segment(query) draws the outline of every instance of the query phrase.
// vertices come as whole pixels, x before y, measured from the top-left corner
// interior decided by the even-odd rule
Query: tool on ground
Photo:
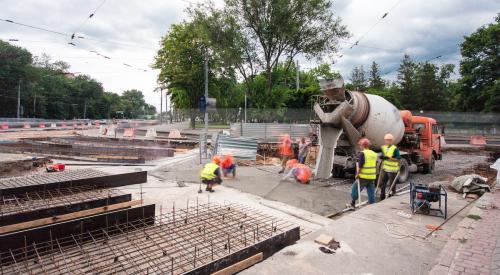
[[[414,184],[410,182],[410,205],[412,210],[412,214],[419,213],[436,216],[442,217],[446,219],[447,215],[447,193],[445,189],[440,185],[432,185],[418,184]],[[432,208],[431,205],[432,202],[439,202],[439,208]],[[444,210],[443,212],[442,205],[442,197],[444,197]]]
[[[198,193],[202,193],[202,186],[201,188],[202,184],[202,181],[200,180],[199,184],[199,188]]]
[[[57,164],[54,164],[46,166],[46,171],[49,172],[60,172],[65,170],[65,164],[59,163],[55,163]]]
[[[400,174],[400,170],[399,169],[390,187],[388,192],[388,196],[392,196],[393,194],[392,195],[392,190],[398,179]]]

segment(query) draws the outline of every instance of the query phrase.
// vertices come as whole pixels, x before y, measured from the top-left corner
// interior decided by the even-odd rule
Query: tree
[[[370,73],[369,84],[370,88],[372,88],[380,90],[384,89],[385,85],[385,84],[383,80],[380,75],[380,72],[378,64],[374,61],[373,60],[371,67]]]
[[[414,77],[417,66],[417,64],[413,61],[409,55],[405,54],[401,62],[399,69],[398,68],[397,82],[400,88],[399,94],[399,98],[401,103],[404,108],[410,109],[414,108],[418,103],[418,95],[414,91]]]
[[[460,63],[460,69],[461,77],[460,82],[462,87],[459,92],[459,99],[457,103],[459,109],[464,110],[494,112],[500,112],[500,91],[499,87],[500,77],[500,14],[498,14],[494,22],[486,26],[481,27],[469,36],[466,36],[464,41],[461,45],[461,51],[462,59]]]
[[[195,127],[196,110],[200,98],[204,93],[204,64],[206,58],[209,68],[208,72],[209,96],[216,97],[219,103],[226,107],[230,105],[226,99],[232,97],[234,91],[233,87],[236,82],[235,77],[234,68],[225,64],[225,51],[218,47],[212,47],[211,40],[208,38],[209,34],[206,29],[206,25],[202,24],[202,21],[197,20],[192,22],[184,22],[180,24],[172,25],[169,32],[162,40],[162,46],[157,54],[154,67],[160,69],[160,73],[158,79],[159,84],[169,88],[168,93],[176,108],[181,108],[190,109],[191,127]]]
[[[353,87],[356,90],[361,91],[365,91],[367,87],[367,84],[366,73],[364,70],[363,65],[356,67],[352,70],[350,79]]]
[[[239,27],[242,39],[247,44],[246,51],[251,51],[246,59],[250,60],[249,65],[257,64],[263,67],[266,78],[266,93],[271,93],[273,85],[273,71],[283,57],[286,63],[286,70],[289,69],[295,57],[299,54],[303,55],[307,58],[317,58],[334,53],[338,50],[338,39],[348,37],[348,33],[339,18],[335,17],[331,1],[325,0],[299,0],[295,1],[281,0],[270,1],[266,0],[226,0],[226,8],[225,13],[233,19]],[[244,58],[240,62],[246,62]]]

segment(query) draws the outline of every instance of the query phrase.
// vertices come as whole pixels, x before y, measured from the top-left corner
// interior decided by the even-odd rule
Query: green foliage
[[[68,64],[62,61],[52,62],[49,56],[43,54],[39,57],[33,58],[29,51],[0,40],[0,107],[0,117],[15,117],[17,112],[17,92],[20,86],[22,112],[21,117],[36,117],[62,119],[83,118],[85,113],[85,118],[110,118],[116,116],[116,112],[123,110],[121,97],[117,94],[103,91],[102,84],[93,79],[89,76],[83,75],[76,77],[65,72],[70,68]],[[125,117],[129,117],[134,113],[138,115],[144,113],[144,109],[150,114],[155,114],[155,107],[145,103],[142,95],[139,91],[142,101],[136,101],[132,108],[127,109]]]
[[[275,68],[283,59],[289,68],[295,57],[300,54],[310,59],[332,54],[338,50],[338,39],[348,37],[348,33],[338,17],[334,16],[332,1],[324,0],[299,0],[295,1],[281,0],[268,1],[264,0],[249,0],[245,1],[235,0],[226,0],[225,14],[231,18],[239,28],[239,35],[245,43],[244,51],[246,58],[240,60],[250,66],[260,65],[265,73],[266,79],[266,91],[271,94],[275,81],[273,77]]]
[[[456,107],[461,110],[495,112],[500,112],[500,91],[499,87],[500,75],[500,14],[498,14],[494,22],[486,26],[481,27],[469,36],[466,36],[464,41],[461,45],[461,49],[462,59],[460,63],[460,71],[462,78],[460,79],[461,89],[459,88],[456,103]]]
[[[379,65],[374,61],[373,60],[371,67],[369,79],[369,87],[372,88],[379,90],[381,90],[385,88],[385,83],[383,79],[381,78],[380,74]]]
[[[353,89],[359,91],[365,91],[368,85],[366,75],[366,73],[363,67],[363,65],[356,67],[352,70],[350,78]]]

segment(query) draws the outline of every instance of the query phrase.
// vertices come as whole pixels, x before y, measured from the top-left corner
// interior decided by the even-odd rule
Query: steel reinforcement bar
[[[47,174],[42,175],[38,174],[29,176],[9,178],[0,180],[0,197],[3,196],[13,195],[20,196],[28,192],[35,192],[72,187],[87,186],[94,186],[98,188],[108,188],[147,182],[147,171],[127,173],[112,175],[99,171],[91,169],[82,169],[80,170],[76,170]]]
[[[2,196],[0,203],[0,226],[49,217],[79,211],[86,209],[93,208],[124,202],[131,200],[131,194],[122,194],[119,190],[97,188],[94,186],[80,186],[26,193],[19,196],[14,195]]]
[[[135,220],[120,224],[115,223],[97,230],[85,230],[80,233],[62,238],[51,237],[38,241],[28,241],[20,248],[3,251],[0,258],[1,272],[7,274],[23,273],[28,274],[168,274],[206,274],[220,270],[258,253],[263,253],[263,258],[268,257],[280,249],[297,241],[300,237],[300,228],[296,226],[250,208],[236,204],[225,205],[209,204],[197,205],[180,210],[173,209],[167,214],[161,214],[155,217]]]

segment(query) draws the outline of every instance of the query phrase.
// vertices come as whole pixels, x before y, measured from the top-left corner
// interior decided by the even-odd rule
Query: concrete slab
[[[438,225],[443,222],[444,218],[420,215],[414,215],[410,220],[397,215],[398,210],[409,212],[408,195],[388,199],[380,203],[370,205],[342,217],[301,240],[295,245],[287,247],[267,260],[252,267],[241,274],[427,274],[437,261],[437,257],[458,224],[466,214],[467,210],[462,211],[444,225],[442,230],[437,233],[434,238],[422,239],[429,231],[425,228],[426,224]],[[313,240],[322,234],[332,235],[341,244],[341,248],[334,254],[326,254],[321,252],[318,245]],[[451,193],[449,199],[449,214],[451,215],[467,204],[467,201],[463,200],[458,195]]]

